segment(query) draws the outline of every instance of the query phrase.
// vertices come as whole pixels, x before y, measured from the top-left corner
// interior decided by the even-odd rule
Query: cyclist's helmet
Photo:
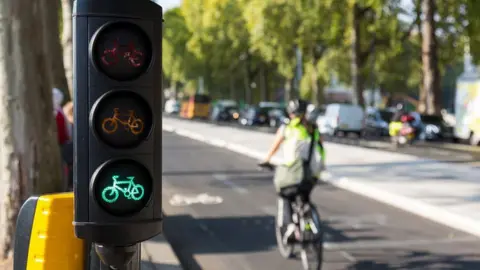
[[[399,103],[396,105],[396,109],[399,111],[403,110],[404,108],[404,104],[403,103]]]
[[[309,103],[304,100],[300,99],[295,99],[288,102],[287,111],[290,114],[294,114],[298,116],[303,115],[306,113],[308,104]]]

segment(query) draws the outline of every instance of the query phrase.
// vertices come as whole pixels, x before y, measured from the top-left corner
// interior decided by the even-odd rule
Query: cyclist
[[[395,137],[401,129],[403,124],[402,121],[402,117],[405,117],[409,115],[404,108],[404,107],[403,103],[398,103],[396,107],[396,111],[393,115],[389,125],[389,133],[391,137]]]
[[[284,142],[285,165],[290,165],[301,159],[305,161],[309,159],[312,132],[315,140],[315,151],[312,151],[312,156],[310,159],[310,167],[314,179],[303,179],[300,184],[296,184],[295,194],[286,194],[282,192],[292,186],[276,188],[279,192],[278,209],[278,224],[284,233],[288,235],[288,238],[292,237],[295,229],[292,219],[292,212],[291,201],[300,193],[305,200],[309,200],[310,193],[319,177],[320,173],[324,168],[325,154],[322,140],[317,127],[314,123],[309,122],[305,117],[308,103],[300,98],[289,102],[287,107],[287,111],[289,115],[290,122],[281,126],[278,130],[270,150],[263,162],[258,165],[267,165]]]

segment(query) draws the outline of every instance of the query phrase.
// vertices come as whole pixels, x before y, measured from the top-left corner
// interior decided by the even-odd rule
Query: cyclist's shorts
[[[280,189],[279,194],[279,196],[292,200],[298,195],[300,195],[309,196],[315,185],[318,180],[317,179],[313,179],[310,181],[302,181],[301,183],[284,187]]]

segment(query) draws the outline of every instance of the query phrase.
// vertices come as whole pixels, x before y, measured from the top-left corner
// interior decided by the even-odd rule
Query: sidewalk
[[[325,180],[336,186],[365,196],[413,213],[459,230],[467,232],[480,237],[480,169],[460,164],[449,164],[407,155],[332,143],[326,143],[328,173],[324,176]],[[210,124],[169,118],[163,118],[163,129],[187,137],[231,150],[247,156],[259,159],[263,158],[268,150],[274,135],[252,131],[242,130],[230,127],[222,127]],[[278,154],[273,161],[282,162]]]
[[[163,235],[158,235],[150,240],[143,243],[142,246],[141,256],[142,264],[142,270],[182,270],[181,265],[173,251],[170,245],[166,240]]]

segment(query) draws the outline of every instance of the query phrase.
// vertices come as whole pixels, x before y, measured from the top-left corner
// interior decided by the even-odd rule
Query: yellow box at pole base
[[[84,245],[83,241],[75,237],[73,223],[74,206],[73,193],[60,193],[31,198],[22,206],[17,223],[16,242],[14,257],[14,270],[84,270]]]

